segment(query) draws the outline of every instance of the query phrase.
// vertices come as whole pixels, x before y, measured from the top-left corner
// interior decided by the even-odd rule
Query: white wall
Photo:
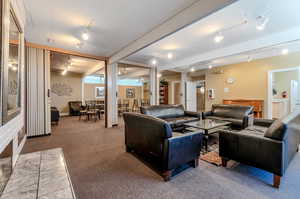
[[[23,46],[21,57],[23,58],[21,61],[21,96],[21,106],[22,108],[20,114],[16,117],[4,125],[0,127],[0,151],[1,153],[10,142],[12,139],[13,141],[13,164],[15,165],[16,162],[20,152],[25,142],[25,139],[23,140],[21,145],[18,146],[18,133],[24,126],[24,106],[25,108],[24,99],[25,84],[24,73],[25,68],[24,65],[24,48]],[[24,8],[22,0],[11,0],[11,2],[7,0],[4,5],[5,9],[5,12],[3,13],[4,17],[9,18],[9,3],[12,3],[11,4],[16,15],[19,20],[20,25],[24,32],[25,12],[23,9]],[[4,28],[3,33],[8,34],[7,26],[4,26]],[[21,44],[24,43],[24,39],[20,39]],[[20,36],[24,37],[24,33]]]

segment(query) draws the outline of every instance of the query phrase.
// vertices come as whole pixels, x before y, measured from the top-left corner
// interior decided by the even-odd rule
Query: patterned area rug
[[[212,152],[209,152],[201,156],[200,155],[200,159],[209,163],[213,164],[217,166],[221,166],[222,165],[222,161],[220,155],[219,157],[219,153],[215,151],[210,151]]]

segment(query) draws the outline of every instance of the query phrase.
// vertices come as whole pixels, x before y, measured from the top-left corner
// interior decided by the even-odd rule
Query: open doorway
[[[105,66],[104,61],[65,54],[55,52],[51,52],[50,57],[50,80],[51,92],[49,101],[51,108],[51,120],[52,128],[59,125],[67,125],[68,122],[74,123],[85,122],[86,124],[104,121],[105,99],[105,79],[104,74],[100,72]],[[64,120],[64,122],[60,121]]]
[[[197,112],[204,112],[205,110],[205,92],[206,90],[205,81],[203,80],[197,82]]]
[[[182,104],[181,99],[181,73],[173,71],[165,70],[164,71],[160,71],[159,76],[159,104]]]
[[[117,90],[118,96],[117,94],[118,108],[118,115],[121,116],[125,112],[139,112],[141,106],[150,106],[150,68],[133,65],[130,64],[118,63],[118,73]]]
[[[268,101],[269,112],[268,117],[274,119],[278,119],[283,117],[294,111],[298,108],[300,100],[300,94],[299,96],[300,90],[299,84],[300,78],[300,68],[296,67],[298,68],[293,68],[285,69],[270,71],[269,74],[269,103]]]

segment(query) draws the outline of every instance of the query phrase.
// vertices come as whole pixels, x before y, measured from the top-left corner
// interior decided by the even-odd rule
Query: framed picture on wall
[[[105,96],[105,88],[103,87],[96,87],[95,90],[95,98],[104,98]]]
[[[126,98],[135,98],[135,89],[133,88],[126,88]]]

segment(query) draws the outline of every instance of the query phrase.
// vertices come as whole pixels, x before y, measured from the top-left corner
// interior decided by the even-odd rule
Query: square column
[[[150,71],[150,104],[153,105],[154,105],[158,104],[158,94],[157,96],[158,88],[157,90],[159,78],[157,76],[157,68],[151,68]]]
[[[118,64],[116,63],[114,64],[107,65],[106,70],[106,107],[106,128],[110,128],[113,126],[118,124],[118,113],[117,94],[117,89],[118,69]]]
[[[187,78],[187,74],[186,72],[182,72],[181,75],[181,103],[184,107],[186,110],[186,86]]]

